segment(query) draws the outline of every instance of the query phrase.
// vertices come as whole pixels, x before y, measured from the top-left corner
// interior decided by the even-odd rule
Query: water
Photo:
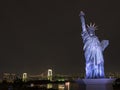
[[[66,83],[62,82],[60,84],[60,82],[45,84],[36,84],[30,83],[32,84],[25,86],[27,87],[20,87],[16,89],[15,90],[113,90],[112,83],[111,84],[112,79],[80,79],[82,80],[77,80],[73,82],[64,82]],[[14,90],[14,89],[16,87],[9,87],[8,90]],[[18,89],[21,88],[23,89]],[[119,88],[118,90],[120,90]]]
[[[85,90],[85,85],[80,83],[74,82],[67,82],[63,84],[62,83],[60,84],[49,84],[47,85],[49,90],[50,87],[51,88],[59,90]]]
[[[82,80],[78,80],[74,82],[66,82],[63,84],[56,84],[55,86],[57,86],[57,88],[55,89],[60,90],[113,90],[113,88],[112,84],[114,80],[115,79],[80,79]],[[54,86],[53,84],[53,89],[54,87]]]

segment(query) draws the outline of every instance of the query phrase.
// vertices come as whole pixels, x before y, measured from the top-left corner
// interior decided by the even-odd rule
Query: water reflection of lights
[[[65,85],[67,88],[67,90],[70,90],[70,82],[66,82]]]
[[[70,85],[70,82],[66,82],[65,85],[68,86]]]
[[[58,86],[58,90],[70,90],[70,82],[66,82],[65,84],[59,84]]]
[[[49,89],[53,87],[53,85],[49,83],[48,85],[47,83],[47,89]]]
[[[59,90],[64,90],[65,86],[64,84],[59,84],[58,87]]]

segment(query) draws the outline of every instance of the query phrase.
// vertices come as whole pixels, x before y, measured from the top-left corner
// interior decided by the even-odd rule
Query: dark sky
[[[79,12],[82,10],[86,13],[86,23],[95,22],[98,27],[98,31],[96,33],[100,40],[105,39],[109,39],[110,43],[109,47],[107,47],[104,53],[105,65],[105,72],[120,72],[120,40],[119,42],[120,36],[120,12],[119,8],[120,8],[119,0],[1,0],[0,3],[0,73],[7,72],[17,73],[21,73],[26,72],[32,74],[37,74],[43,72],[45,72],[48,68],[52,68],[54,73],[65,74],[78,74],[84,71],[85,63],[83,51],[82,49],[83,45],[80,33],[81,33],[81,24],[79,18]]]

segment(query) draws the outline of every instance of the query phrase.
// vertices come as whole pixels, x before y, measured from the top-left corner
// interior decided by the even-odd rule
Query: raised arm
[[[84,15],[85,17],[85,15],[83,11],[81,11],[80,14],[79,14],[82,26],[82,30],[83,32],[87,31],[85,23]]]

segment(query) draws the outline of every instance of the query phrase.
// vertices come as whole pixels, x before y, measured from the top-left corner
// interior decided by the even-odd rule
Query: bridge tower
[[[27,73],[23,73],[22,80],[24,82],[26,82],[28,77],[27,78]]]
[[[52,69],[48,69],[48,75],[47,76],[48,80],[52,81]]]

